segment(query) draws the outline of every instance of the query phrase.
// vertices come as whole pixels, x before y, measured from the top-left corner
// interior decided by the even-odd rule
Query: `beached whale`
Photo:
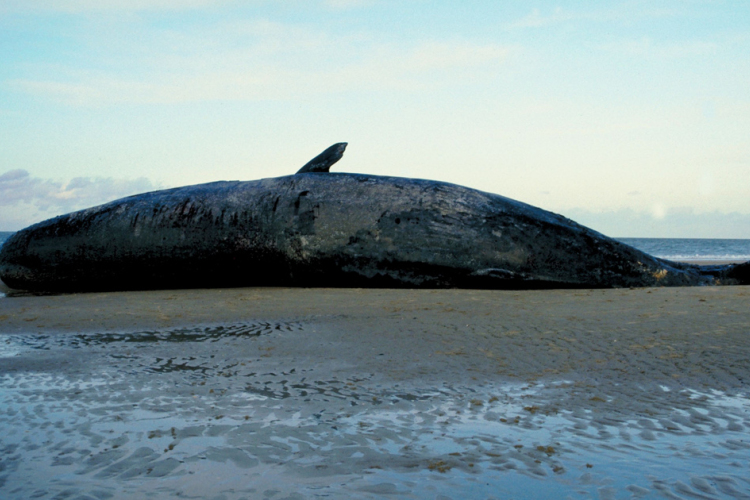
[[[0,279],[12,288],[42,291],[77,291],[268,285],[275,286],[360,287],[573,288],[716,285],[750,283],[750,263],[724,266],[695,266],[658,259],[551,212],[498,195],[438,181],[329,172],[330,165],[342,157],[344,142],[328,149],[294,175],[250,181],[217,182],[157,191],[133,196],[38,223],[13,235],[0,250]]]

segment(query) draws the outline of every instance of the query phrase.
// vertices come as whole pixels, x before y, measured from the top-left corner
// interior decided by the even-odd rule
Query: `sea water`
[[[750,239],[711,239],[689,238],[616,238],[617,240],[657,257],[678,261],[699,261],[703,260],[708,261],[724,260],[733,261],[745,261],[750,260]],[[0,247],[11,236],[14,232],[0,232]]]
[[[657,257],[675,261],[745,261],[750,260],[750,239],[709,239],[687,238],[616,238],[617,240]]]
[[[0,231],[0,248],[4,242],[13,234],[15,233],[11,232],[4,232]]]

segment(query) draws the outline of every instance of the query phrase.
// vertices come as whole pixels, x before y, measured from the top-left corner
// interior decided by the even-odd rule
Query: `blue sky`
[[[612,236],[750,238],[750,3],[742,1],[616,1],[606,2],[370,0],[209,1],[205,0],[1,0],[0,15],[0,230],[15,230],[47,218],[146,190],[227,179],[246,180],[290,174],[333,142],[349,141],[347,153],[333,170],[438,179],[505,195],[567,216]]]

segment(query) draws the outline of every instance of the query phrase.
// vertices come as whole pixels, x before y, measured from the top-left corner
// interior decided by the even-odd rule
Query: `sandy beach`
[[[697,288],[527,291],[248,288],[7,297],[0,300],[0,424],[5,432],[0,441],[0,497],[5,498],[378,498],[750,498],[750,406],[747,383],[750,378],[750,287]]]

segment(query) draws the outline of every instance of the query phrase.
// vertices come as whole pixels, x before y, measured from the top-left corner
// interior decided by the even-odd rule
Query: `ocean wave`
[[[746,261],[750,260],[750,255],[738,255],[716,254],[677,254],[673,255],[665,254],[654,254],[654,256],[663,259],[674,261]]]

